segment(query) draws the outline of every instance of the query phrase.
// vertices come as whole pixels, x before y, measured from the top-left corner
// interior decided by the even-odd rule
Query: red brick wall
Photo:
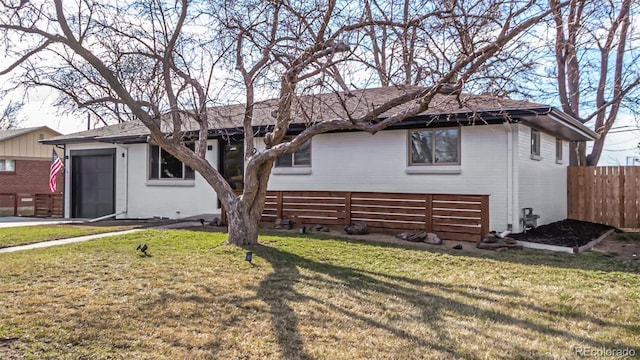
[[[32,194],[39,193],[50,193],[49,186],[49,173],[51,162],[47,160],[16,160],[15,165],[15,173],[0,172],[0,193],[28,193]],[[57,177],[57,189],[56,193],[62,193],[64,182],[63,175],[61,172]]]

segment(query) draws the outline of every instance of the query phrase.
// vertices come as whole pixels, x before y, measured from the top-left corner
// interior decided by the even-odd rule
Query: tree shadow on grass
[[[476,244],[472,242],[464,243],[463,250],[455,250],[446,245],[434,245],[422,243],[413,243],[409,242],[395,243],[372,239],[368,239],[366,235],[359,239],[343,237],[333,234],[311,233],[300,235],[296,233],[268,229],[261,231],[261,234],[277,236],[297,237],[301,239],[336,240],[347,243],[360,244],[366,244],[372,246],[419,250],[455,256],[488,259],[519,264],[547,266],[570,269],[609,272],[626,272],[634,274],[640,273],[640,260],[633,262],[624,262],[612,256],[603,253],[587,252],[576,255],[572,254],[530,249],[502,251],[479,250],[475,249]]]
[[[474,287],[475,294],[464,286],[456,286],[362,270],[310,260],[301,256],[269,246],[250,247],[254,254],[272,264],[273,271],[262,280],[257,289],[257,297],[268,304],[273,327],[283,359],[311,359],[305,348],[305,340],[299,331],[299,319],[293,304],[305,302],[312,303],[346,317],[353,321],[388,333],[390,337],[410,342],[425,349],[458,358],[480,358],[484,354],[462,353],[453,346],[454,341],[440,325],[446,320],[445,313],[453,313],[462,318],[475,318],[536,333],[543,337],[551,336],[561,338],[567,345],[567,355],[573,344],[595,348],[631,348],[631,344],[617,343],[603,344],[601,341],[577,335],[569,331],[523,319],[489,308],[483,308],[465,303],[464,299],[491,301],[497,296],[522,297],[518,292],[503,292],[481,287]],[[370,315],[339,306],[327,298],[315,298],[296,291],[295,285],[302,282],[307,284],[315,282],[320,290],[340,284],[351,291],[350,296],[357,301],[367,301],[367,297],[358,295],[359,291],[380,294],[390,297],[396,297],[420,311],[421,318],[436,336],[428,339],[416,333]],[[574,314],[570,316],[580,320],[590,322],[595,326],[618,326],[587,315]],[[492,340],[527,358],[532,355],[516,345],[502,344],[501,339]],[[538,308],[529,311],[543,311],[552,316],[559,316],[554,311]],[[442,294],[442,292],[464,298],[460,300]],[[314,273],[319,276],[304,275],[301,270]],[[552,358],[541,354],[535,354],[535,358]],[[523,298],[521,303],[514,301],[519,306],[527,306]]]
[[[576,255],[539,250],[526,249],[522,250],[512,250],[504,252],[500,252],[485,250],[480,251],[454,250],[445,246],[431,245],[420,243],[391,243],[377,240],[367,239],[366,236],[361,239],[348,238],[333,234],[311,233],[300,235],[296,232],[268,229],[262,229],[260,233],[264,235],[293,237],[302,240],[310,238],[321,240],[337,240],[348,243],[366,244],[373,246],[398,248],[414,250],[418,249],[431,252],[465,257],[478,258],[521,264],[547,266],[562,268],[593,271],[614,272],[640,273],[640,260],[633,262],[624,262],[607,254],[588,252]],[[202,227],[195,227],[187,228],[192,231],[217,232],[224,232],[224,228]],[[462,246],[466,248],[475,248],[475,243],[470,242]]]

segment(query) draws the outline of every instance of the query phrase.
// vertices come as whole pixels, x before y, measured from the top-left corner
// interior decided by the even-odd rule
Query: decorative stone
[[[413,233],[409,232],[403,232],[395,235],[395,237],[402,240],[408,241],[408,240],[412,235],[413,237]]]
[[[313,227],[313,230],[320,232],[329,232],[330,230],[329,228],[321,224],[318,224]]]
[[[508,237],[506,237],[502,240],[507,244],[517,244],[517,241],[515,239]]]
[[[275,222],[275,228],[278,229],[292,229],[292,222],[288,219],[282,219],[278,218]]]
[[[440,245],[444,242],[434,233],[427,233],[425,239],[423,239],[423,242],[431,244]]]
[[[496,232],[492,231],[484,235],[481,241],[484,243],[495,243],[499,241]]]
[[[350,223],[346,225],[345,224],[344,230],[347,234],[354,235],[360,235],[369,234],[369,231],[367,226],[365,222],[359,222],[355,223]]]

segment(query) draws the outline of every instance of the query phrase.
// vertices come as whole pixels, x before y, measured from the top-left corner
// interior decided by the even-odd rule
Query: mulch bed
[[[608,231],[615,228],[607,225],[568,219],[540,226],[535,229],[530,230],[525,233],[514,234],[508,235],[517,240],[545,244],[570,247],[578,246],[582,246],[599,237]]]

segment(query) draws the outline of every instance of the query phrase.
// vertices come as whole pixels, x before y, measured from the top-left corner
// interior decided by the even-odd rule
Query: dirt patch
[[[581,221],[566,219],[564,220],[540,226],[538,228],[530,230],[525,233],[514,234],[508,235],[517,240],[552,245],[569,247],[582,246],[596,239],[608,231],[615,228],[607,225]]]
[[[606,253],[617,257],[623,260],[636,261],[640,264],[640,240],[638,240],[640,233],[614,233],[609,236],[602,242],[596,245],[592,250],[598,252]],[[625,235],[635,234],[636,239]]]

